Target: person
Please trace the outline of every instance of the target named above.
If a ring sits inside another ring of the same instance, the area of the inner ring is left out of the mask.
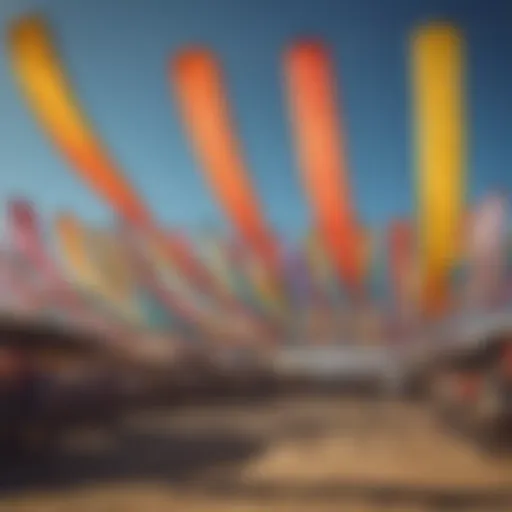
[[[2,438],[4,451],[16,453],[23,449],[24,439],[24,434],[34,421],[37,410],[37,383],[33,365],[29,355],[19,349],[11,348],[3,348],[0,352],[0,413],[2,429]]]
[[[0,444],[4,450],[11,444],[12,438],[15,432],[15,428],[14,421],[15,417],[16,371],[16,364],[14,352],[10,348],[0,347]]]

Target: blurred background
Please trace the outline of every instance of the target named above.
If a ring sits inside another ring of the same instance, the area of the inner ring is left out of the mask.
[[[76,503],[90,510],[160,510],[176,502],[192,510],[191,489],[205,497],[196,499],[198,510],[284,507],[306,493],[313,507],[391,507],[458,506],[510,507],[512,470],[505,453],[510,427],[512,384],[511,354],[512,252],[509,203],[512,125],[511,8],[503,1],[441,0],[235,2],[230,0],[75,1],[4,0],[0,6],[1,53],[0,212],[0,506],[55,510]],[[380,493],[393,496],[391,504],[382,502]]]

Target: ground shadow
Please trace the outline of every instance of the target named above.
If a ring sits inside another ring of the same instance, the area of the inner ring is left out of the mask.
[[[354,500],[387,506],[409,504],[425,506],[432,510],[464,510],[478,506],[483,510],[512,510],[512,489],[447,489],[392,485],[379,486],[346,480],[326,481],[312,485],[267,483],[250,483],[238,477],[239,469],[252,458],[259,456],[273,442],[283,438],[300,440],[323,435],[323,431],[330,428],[329,421],[322,421],[301,413],[298,417],[284,415],[272,420],[270,425],[255,433],[243,433],[228,421],[226,426],[209,429],[208,418],[200,418],[207,423],[200,431],[187,431],[185,427],[158,432],[163,424],[154,424],[152,419],[146,424],[149,431],[142,432],[127,428],[113,445],[100,452],[81,455],[62,452],[48,460],[8,466],[0,462],[0,493],[18,493],[31,490],[66,489],[98,482],[105,483],[156,482],[175,486],[179,490],[216,498],[253,500],[259,503],[281,501],[285,499],[310,502],[313,509],[316,503]],[[348,420],[342,427],[350,431],[358,427]],[[179,413],[173,409],[171,416]],[[336,420],[338,430],[341,420]]]
[[[512,489],[500,487],[479,490],[472,488],[442,488],[406,485],[378,485],[362,482],[353,482],[342,479],[317,483],[311,485],[274,483],[255,484],[219,478],[205,483],[194,489],[194,494],[216,499],[231,499],[242,498],[246,500],[253,500],[259,504],[287,501],[299,501],[303,503],[310,503],[313,508],[317,505],[349,502],[381,507],[402,506],[420,507],[437,512],[474,510],[477,506],[483,510],[497,512],[509,512],[512,508]]]
[[[176,433],[162,435],[142,433],[125,433],[107,448],[98,453],[74,454],[64,452],[54,453],[47,457],[30,460],[12,462],[8,465],[4,460],[0,465],[0,493],[20,492],[24,490],[45,489],[59,489],[96,482],[159,481],[172,484],[185,483],[211,468],[219,468],[217,472],[226,478],[230,467],[257,454],[264,446],[262,441],[226,432],[196,434]]]

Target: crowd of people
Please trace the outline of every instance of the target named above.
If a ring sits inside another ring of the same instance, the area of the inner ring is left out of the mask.
[[[41,350],[23,346],[21,341],[20,346],[10,345],[0,346],[0,452],[18,455],[27,450],[36,450],[51,446],[53,440],[57,438],[62,428],[69,424],[91,421],[104,423],[111,420],[115,413],[116,376],[99,359],[95,362],[82,357],[69,357],[65,350],[49,350],[42,345]]]

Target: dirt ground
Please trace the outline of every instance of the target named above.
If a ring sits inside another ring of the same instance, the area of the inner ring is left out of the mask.
[[[48,460],[7,467],[0,477],[0,511],[39,512],[130,512],[134,511],[155,512],[175,510],[196,512],[291,511],[335,511],[340,512],[466,510],[472,512],[512,511],[512,458],[486,455],[468,440],[440,428],[424,407],[400,403],[389,403],[331,397],[285,399],[240,405],[180,408],[135,415],[127,419],[116,437],[93,431],[67,438],[59,454]]]

